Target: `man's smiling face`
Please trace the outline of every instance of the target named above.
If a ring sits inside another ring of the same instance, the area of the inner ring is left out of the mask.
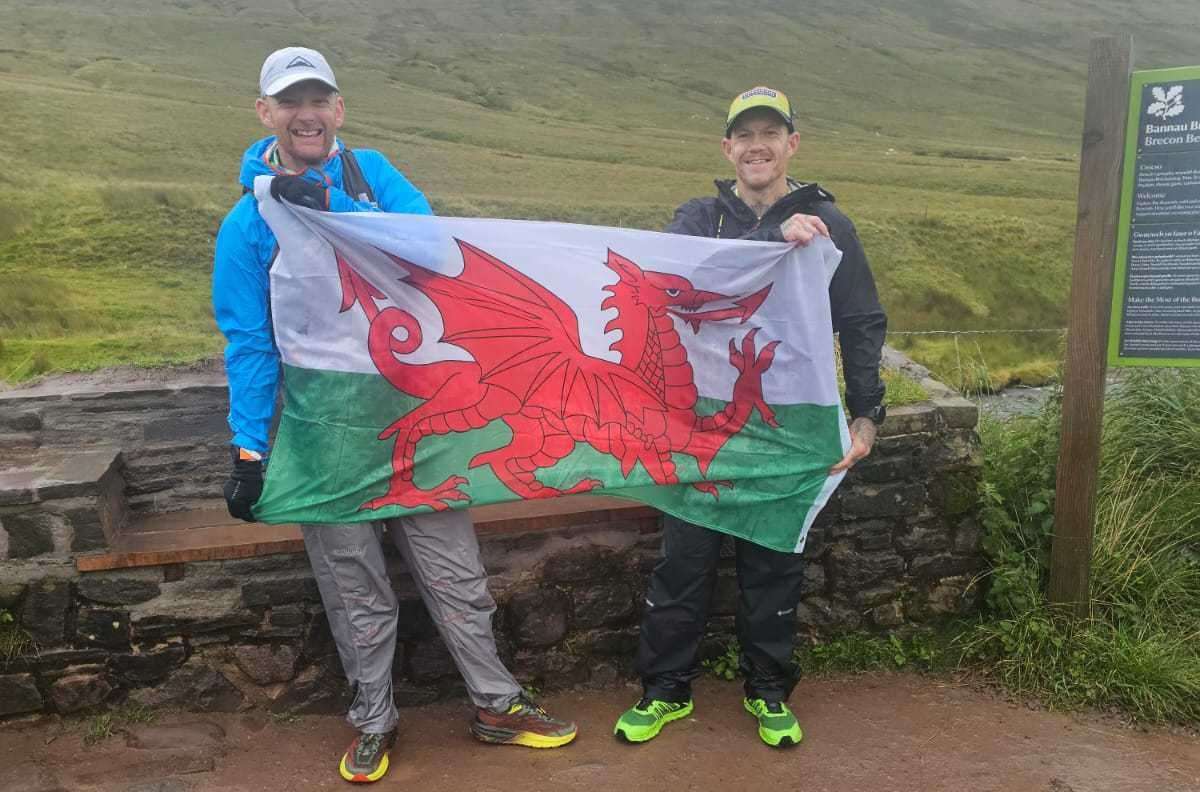
[[[341,95],[320,81],[310,80],[292,85],[274,96],[259,99],[255,104],[261,122],[276,135],[283,164],[293,170],[302,170],[309,166],[319,166],[326,160],[334,144],[336,131],[342,126],[344,119],[344,103]]]
[[[739,117],[730,131],[729,137],[723,139],[722,146],[725,156],[735,167],[738,183],[750,189],[758,191],[767,189],[777,182],[786,179],[788,161],[798,148],[799,134],[789,131],[779,114],[769,109],[748,110]]]

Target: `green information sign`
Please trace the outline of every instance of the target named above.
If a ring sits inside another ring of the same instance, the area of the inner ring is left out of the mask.
[[[1200,66],[1136,72],[1132,75],[1119,220],[1108,363],[1115,366],[1200,366]]]

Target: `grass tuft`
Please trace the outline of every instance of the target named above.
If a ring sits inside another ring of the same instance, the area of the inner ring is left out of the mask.
[[[1200,722],[1200,498],[1194,483],[1200,424],[1178,420],[1177,408],[1193,409],[1186,401],[1200,393],[1200,373],[1136,371],[1111,393],[1106,403],[1104,438],[1092,560],[1090,618],[1074,623],[1053,617],[1044,597],[1052,535],[1060,401],[1052,398],[1039,416],[984,425],[985,472],[983,520],[989,532],[984,543],[993,563],[984,617],[961,638],[964,661],[978,665],[1015,693],[1040,696],[1055,706],[1118,708],[1138,720]]]

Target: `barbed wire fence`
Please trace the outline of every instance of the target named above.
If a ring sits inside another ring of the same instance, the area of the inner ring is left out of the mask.
[[[933,330],[911,331],[900,331],[888,330],[887,336],[908,336],[941,335],[951,336],[966,335],[1010,334],[1067,333],[1067,328],[1007,329],[959,330]]]

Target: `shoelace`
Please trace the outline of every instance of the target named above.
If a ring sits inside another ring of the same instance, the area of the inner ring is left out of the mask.
[[[642,698],[636,706],[636,709],[652,711],[655,716],[659,717],[671,711],[676,705],[672,703],[646,698]]]
[[[384,740],[385,734],[366,733],[359,736],[355,750],[355,761],[358,763],[364,763],[370,761],[377,753]]]
[[[527,714],[534,714],[542,718],[549,719],[549,715],[543,708],[524,696],[520,696],[516,703],[519,707],[514,714],[518,713]]]

